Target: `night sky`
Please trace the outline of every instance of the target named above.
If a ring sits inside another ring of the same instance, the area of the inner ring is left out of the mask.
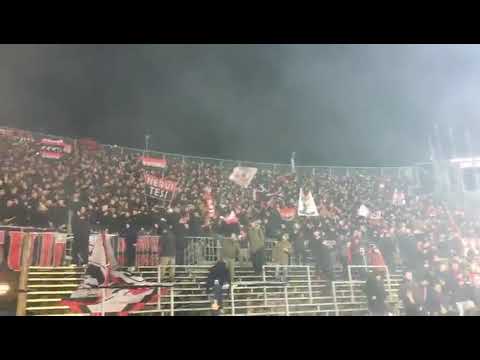
[[[288,163],[292,150],[297,152],[297,165],[400,165],[429,159],[427,135],[432,133],[434,122],[439,123],[441,141],[448,146],[448,126],[452,127],[458,153],[465,149],[463,132],[470,127],[474,146],[478,149],[476,138],[480,135],[480,46],[473,45],[358,45],[4,45],[0,46],[0,125],[15,127],[74,137],[94,137],[103,143],[143,148],[144,134],[151,134],[151,147],[159,151],[254,161]]]

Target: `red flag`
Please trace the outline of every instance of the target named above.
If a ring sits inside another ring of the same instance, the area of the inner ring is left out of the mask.
[[[159,168],[164,168],[167,166],[167,162],[166,159],[160,159],[151,157],[143,156],[142,155],[141,159],[144,166]]]
[[[234,224],[239,223],[239,221],[234,211],[231,211],[230,215],[224,220],[226,224]]]
[[[294,207],[290,207],[292,208],[279,208],[278,210],[280,215],[282,219],[286,221],[290,221],[294,219],[296,215],[296,208]]]

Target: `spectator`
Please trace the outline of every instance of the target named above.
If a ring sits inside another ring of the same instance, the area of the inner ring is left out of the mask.
[[[124,220],[124,226],[121,228],[120,233],[123,237],[124,236],[126,248],[126,262],[128,267],[130,271],[134,271],[136,256],[136,245],[138,237],[138,232],[136,224],[132,220],[131,222],[130,214],[126,212]]]
[[[254,269],[256,275],[262,274],[263,268],[265,261],[265,253],[264,255],[265,247],[265,235],[258,221],[252,222],[248,231],[248,235],[249,245],[251,253],[251,257]]]
[[[235,265],[236,259],[240,253],[240,249],[237,236],[234,232],[228,237],[224,237],[222,244],[222,258],[226,265],[230,275],[230,283],[233,283],[234,279],[235,271]]]
[[[445,315],[448,313],[449,305],[449,299],[444,293],[442,287],[440,283],[436,283],[433,288],[429,289],[425,306],[426,312],[428,315],[435,316]]]
[[[87,216],[86,208],[82,205],[73,218],[72,221],[73,243],[72,244],[72,262],[77,265],[88,265],[89,244],[90,226]]]
[[[415,294],[419,291],[417,290],[418,286],[417,283],[413,279],[413,275],[411,271],[407,271],[405,274],[404,281],[399,290],[399,299],[403,302],[405,310],[407,316],[415,316],[419,315],[419,311],[418,306],[415,300]]]
[[[163,239],[162,247],[162,251],[160,259],[161,271],[161,277],[162,281],[168,274],[169,281],[173,283],[175,280],[176,240],[175,236],[172,230],[173,226],[165,223],[162,233],[162,241]]]
[[[416,293],[414,294],[415,302],[418,306],[419,315],[423,316],[427,315],[427,311],[426,306],[428,295],[430,290],[429,287],[430,284],[428,279],[424,278],[421,282],[419,287],[418,288]]]
[[[371,315],[376,316],[382,316],[386,314],[386,307],[385,302],[387,294],[384,287],[384,283],[381,275],[372,271],[368,275],[364,290],[367,297],[369,311]]]
[[[296,264],[300,265],[305,264],[307,259],[306,255],[306,251],[304,233],[301,229],[301,225],[297,223],[295,225],[294,223],[293,235],[292,239],[294,252],[297,260]]]
[[[292,246],[288,240],[289,236],[286,232],[281,238],[274,246],[272,252],[272,262],[276,265],[275,270],[275,276],[277,279],[281,279],[281,281],[286,282],[288,277],[288,268],[285,266],[289,265],[289,258],[292,253]],[[280,278],[280,276],[280,270],[282,274]]]
[[[208,295],[213,298],[212,305],[212,310],[214,315],[218,315],[221,311],[223,307],[223,303],[224,293],[226,289],[230,286],[230,275],[227,267],[225,262],[221,259],[219,259],[214,266],[210,269],[207,277],[206,286],[206,290]]]
[[[382,267],[386,266],[384,259],[382,254],[375,244],[370,244],[369,249],[367,254],[368,264],[370,266]],[[385,268],[375,268],[375,272],[381,273],[385,273]]]

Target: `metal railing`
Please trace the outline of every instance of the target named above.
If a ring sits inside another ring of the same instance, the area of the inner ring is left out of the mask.
[[[60,266],[68,264],[71,257],[72,244],[73,238],[73,234],[65,232],[56,231],[50,228],[42,228],[21,226],[7,225],[0,225],[0,230],[7,231],[5,232],[12,231],[19,231],[23,233],[29,233],[33,235],[37,235],[45,233],[61,234],[65,234],[65,245],[63,249],[63,264],[60,264]],[[55,251],[51,260],[54,261]],[[0,259],[0,261],[5,260],[5,261],[8,259]]]
[[[354,281],[352,277],[352,269],[355,268],[367,269],[371,268],[372,269],[384,269],[386,279],[387,283],[389,297],[391,297],[392,291],[391,281],[390,274],[388,267],[389,266],[383,265],[384,266],[364,265],[348,265],[348,279],[350,284],[350,288],[351,300],[353,303],[355,301],[355,297],[353,289],[353,285]]]
[[[276,276],[281,268],[283,271],[287,271],[290,269],[304,269],[306,270],[308,289],[309,298],[309,302],[312,303],[313,301],[313,297],[311,277],[311,270],[309,265],[264,265],[262,268],[262,276],[263,282],[266,282],[267,275],[266,274],[266,269],[275,269]],[[267,302],[267,296],[266,289],[264,289],[264,294],[265,306]],[[284,275],[288,283],[288,271],[286,275]]]
[[[337,314],[363,312],[366,305],[366,296],[360,294],[364,281],[359,280],[326,282],[312,283],[312,279],[308,275],[311,269],[309,266],[288,266],[289,272],[287,282],[279,281],[273,277],[273,271],[277,266],[265,265],[262,278],[255,276],[251,270],[240,270],[237,281],[233,283],[229,294],[226,290],[224,303],[226,314],[238,316],[243,315],[274,315],[315,314]],[[144,278],[149,283],[144,285],[127,285],[127,287],[152,287],[169,288],[169,293],[161,292],[156,300],[148,302],[146,309],[130,312],[134,314],[158,314],[162,316],[174,316],[178,314],[203,314],[210,311],[211,303],[205,285],[211,265],[161,265],[153,267],[138,268],[136,273]],[[176,275],[168,274],[170,278],[166,279],[165,268],[176,268]],[[99,288],[99,297],[107,298],[108,291]],[[323,294],[330,284],[332,288],[332,294]],[[395,298],[390,303],[399,300]],[[38,311],[33,308],[29,311]],[[105,309],[101,312],[105,315]]]
[[[235,290],[241,289],[262,288],[265,292],[267,288],[272,289],[279,289],[283,288],[283,296],[284,300],[285,312],[281,315],[290,316],[289,302],[288,297],[288,284],[283,282],[271,282],[264,281],[260,282],[246,282],[234,283],[230,288],[230,292],[231,316],[239,316],[236,314],[235,295]],[[264,307],[268,307],[267,301],[265,299]],[[272,312],[270,313],[273,315],[276,313]]]
[[[220,258],[222,245],[219,239],[215,237],[186,237],[187,244],[184,250],[184,260],[186,265],[192,265],[213,264]]]

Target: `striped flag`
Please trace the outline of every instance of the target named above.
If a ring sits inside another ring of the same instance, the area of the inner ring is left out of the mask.
[[[68,306],[73,312],[82,313],[100,314],[103,310],[104,313],[128,313],[130,311],[142,309],[147,303],[154,303],[157,299],[157,290],[150,286],[155,284],[147,282],[140,276],[136,276],[130,272],[113,270],[107,261],[109,249],[106,249],[106,236],[104,235],[95,237],[95,243],[90,255],[89,261],[84,280],[77,289],[67,298],[62,300],[62,304]],[[104,292],[105,298],[102,297]]]
[[[160,168],[166,168],[167,164],[167,163],[166,159],[161,159],[152,157],[142,156],[141,158],[143,166],[149,167]]]

